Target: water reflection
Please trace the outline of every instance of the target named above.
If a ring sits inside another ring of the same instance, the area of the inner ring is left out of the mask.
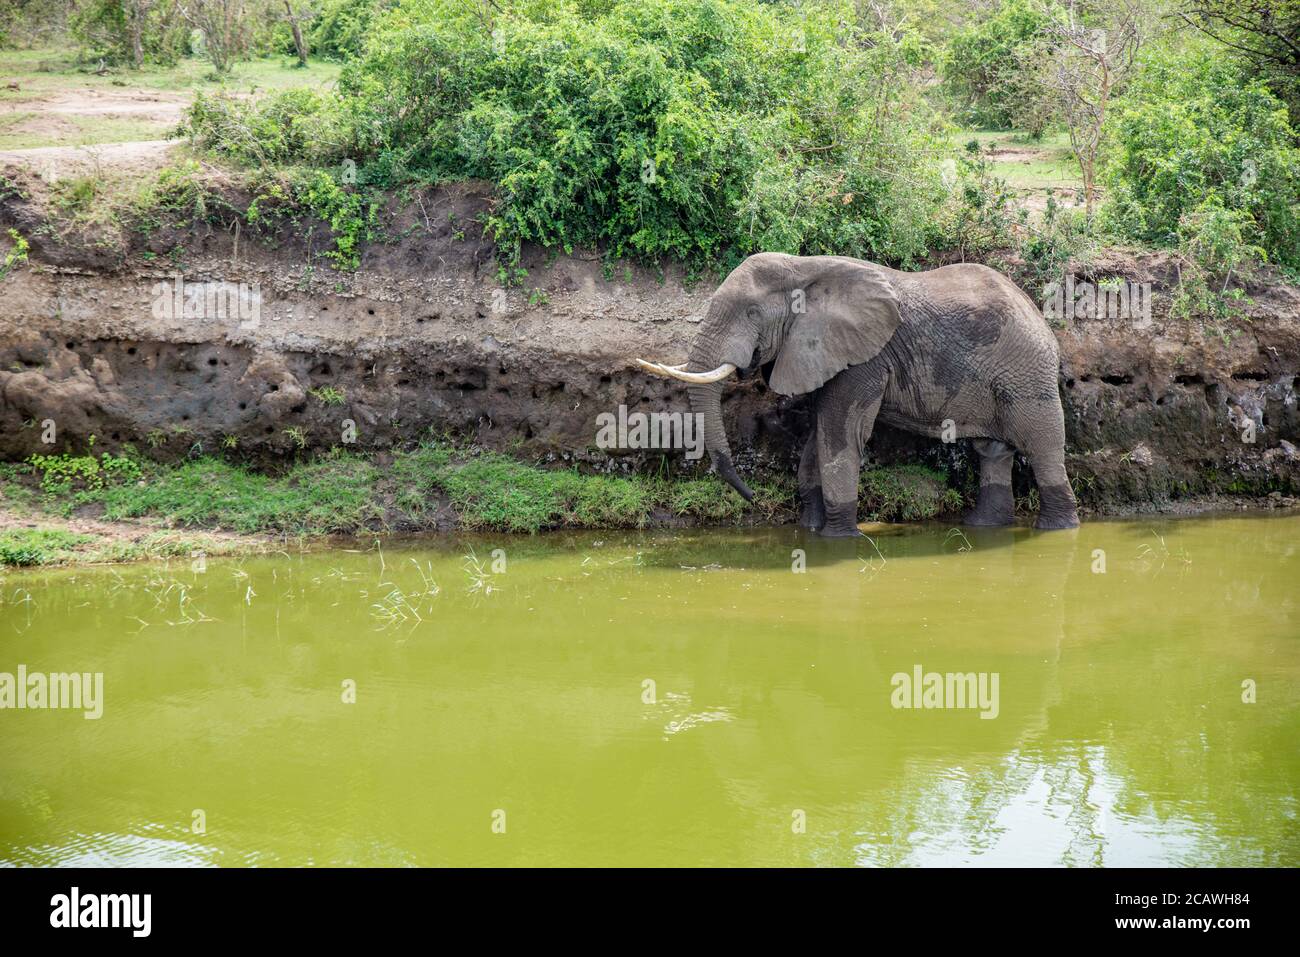
[[[873,529],[870,541],[828,543],[792,529],[460,539],[251,560],[10,575],[0,582],[0,666],[104,671],[106,706],[101,722],[57,712],[0,712],[0,860],[6,863],[345,864],[814,864],[1293,865],[1300,861],[1296,797],[1300,774],[1300,631],[1295,618],[1298,518],[1090,524],[1069,533],[918,527]],[[1000,675],[998,718],[983,721],[976,710],[900,710],[891,706],[891,676],[923,670]],[[1258,703],[1242,703],[1242,681],[1257,683]],[[491,832],[493,811],[506,811],[506,835]],[[205,811],[206,833],[193,833],[193,810]],[[505,572],[492,570],[493,549],[504,549]],[[341,700],[345,681],[355,685],[356,704]]]

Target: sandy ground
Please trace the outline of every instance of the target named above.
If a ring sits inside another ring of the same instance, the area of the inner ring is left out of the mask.
[[[82,119],[93,121],[119,119],[154,127],[164,135],[177,125],[190,98],[188,94],[129,88],[110,91],[86,88],[0,101],[0,121],[16,115],[22,117],[4,128],[8,133],[50,139],[82,139],[89,135],[75,120]],[[12,162],[31,170],[48,182],[64,176],[110,166],[116,172],[139,172],[157,168],[165,163],[168,149],[178,141],[164,138],[149,139],[91,145],[62,145],[0,151],[0,162]]]
[[[18,150],[0,151],[0,166],[11,163],[34,173],[49,185],[64,177],[101,169],[130,173],[142,173],[165,166],[168,151],[178,144],[180,140],[149,140],[78,147],[44,147]]]

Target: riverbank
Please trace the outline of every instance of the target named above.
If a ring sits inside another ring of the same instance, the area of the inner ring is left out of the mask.
[[[355,269],[337,262],[338,230],[300,211],[278,211],[210,167],[182,162],[105,207],[68,207],[73,188],[9,166],[0,196],[0,221],[29,242],[28,259],[9,262],[0,282],[0,507],[28,524],[11,529],[22,562],[114,560],[120,545],[80,541],[28,541],[43,519],[145,522],[146,533],[129,532],[125,557],[163,557],[182,546],[166,536],[196,532],[278,537],[486,529],[527,533],[544,529],[782,523],[795,517],[794,469],[812,418],[809,399],[776,397],[757,376],[728,385],[722,406],[738,467],[760,494],[750,508],[693,461],[659,451],[597,448],[600,416],[686,409],[685,388],[631,368],[635,355],[674,361],[687,353],[718,277],[525,247],[518,271],[504,278],[482,223],[493,197],[483,184],[463,183],[386,198],[370,241],[357,247]],[[1190,318],[1174,311],[1179,262],[1166,253],[1109,250],[1065,267],[1071,282],[1149,284],[1150,315],[1125,318],[1071,311],[1050,321],[1061,350],[1068,468],[1085,517],[1285,504],[1300,488],[1300,289],[1266,273],[1255,276],[1231,314]],[[977,470],[966,443],[941,443],[880,426],[870,443],[861,520],[956,518],[976,489]],[[1046,291],[1015,258],[998,265],[1039,302]],[[1022,512],[1036,510],[1036,492],[1022,461],[1014,472]]]
[[[340,452],[298,461],[274,476],[209,456],[168,466],[133,455],[50,456],[23,463],[0,465],[0,568],[70,566],[307,551],[412,534],[441,535],[459,531],[525,534],[553,530],[779,525],[795,521],[797,494],[790,477],[776,475],[754,478],[755,501],[748,505],[716,479],[631,478],[542,468],[490,451],[429,442],[394,454],[371,456]],[[950,486],[946,474],[917,465],[864,468],[860,486],[862,523],[958,522],[969,499]],[[1182,499],[1163,510],[1166,515],[1300,506],[1299,498],[1277,493],[1262,499],[1235,494]],[[1017,512],[1024,523],[1032,522],[1036,502],[1031,494],[1017,498]],[[1085,521],[1105,517],[1085,510]],[[1120,509],[1113,516],[1138,514]]]
[[[80,564],[207,554],[253,553],[311,544],[335,537],[460,530],[532,533],[545,530],[779,524],[795,519],[797,495],[791,476],[759,476],[754,479],[755,502],[747,504],[714,477],[616,476],[540,467],[488,450],[429,441],[405,450],[379,454],[361,454],[338,450],[318,456],[308,454],[274,475],[213,456],[200,456],[169,465],[134,454],[50,455],[0,467],[0,565]],[[862,484],[862,516],[867,521],[914,521],[955,514],[964,505],[962,495],[948,486],[946,475],[920,465],[864,469]]]

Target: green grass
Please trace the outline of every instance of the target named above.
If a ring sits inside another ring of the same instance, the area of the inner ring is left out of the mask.
[[[26,528],[0,531],[0,567],[28,567],[118,563],[151,559],[192,558],[199,553],[207,557],[267,550],[269,544],[219,538],[202,533],[182,534],[166,531],[154,532],[133,540],[100,536],[54,528]]]
[[[129,142],[168,139],[175,124],[123,117],[66,115],[58,118],[60,129],[43,133],[29,132],[12,128],[22,124],[14,121],[0,136],[0,149],[11,150],[50,147],[80,147]]]
[[[20,514],[95,514],[107,521],[145,519],[188,528],[228,530],[244,534],[314,535],[429,526],[436,506],[449,505],[463,528],[531,533],[554,528],[642,527],[666,516],[720,524],[748,521],[784,522],[795,518],[797,497],[792,476],[754,477],[755,501],[748,504],[714,476],[672,479],[642,475],[619,477],[537,467],[496,452],[458,448],[442,442],[430,442],[395,454],[390,465],[381,469],[368,457],[340,451],[300,461],[278,476],[258,473],[209,455],[175,465],[162,465],[130,455],[34,456],[25,464],[0,467],[0,503]],[[927,519],[961,506],[960,493],[947,487],[943,473],[912,465],[864,470],[861,517],[872,520],[909,521]]]
[[[996,131],[961,129],[954,134],[954,141],[960,149],[972,140],[978,141],[985,151],[1010,149],[1031,154],[1025,158],[990,158],[989,165],[994,175],[1006,181],[1011,188],[1022,191],[1032,191],[1044,189],[1082,189],[1082,174],[1070,146],[1068,135],[1062,131],[1045,134],[1041,140],[1035,141],[1024,133],[1013,131]]]
[[[352,456],[339,456],[296,467],[281,478],[251,472],[209,456],[172,468],[151,468],[142,483],[127,483],[106,487],[100,494],[90,493],[82,501],[98,499],[103,505],[106,520],[154,516],[184,526],[228,528],[242,533],[265,532],[320,534],[356,530],[383,516],[374,496],[379,471],[368,461]]]
[[[64,564],[71,560],[78,547],[93,542],[92,536],[51,529],[15,529],[0,531],[0,566],[32,566]]]
[[[920,465],[902,465],[864,469],[859,482],[859,514],[868,520],[894,522],[927,520],[960,509],[963,503],[961,494],[955,489],[948,487],[946,474]]]
[[[18,91],[0,87],[0,102],[26,99],[32,95],[57,92],[71,88],[110,92],[132,89],[182,93],[199,86],[210,88],[223,84],[234,90],[275,91],[309,86],[315,88],[336,82],[341,70],[341,64],[313,59],[306,70],[295,68],[292,58],[274,56],[235,63],[227,77],[220,81],[209,79],[212,69],[208,60],[185,57],[172,67],[145,64],[140,70],[114,66],[104,77],[94,73],[94,64],[78,63],[75,52],[59,46],[22,50],[0,50],[0,71],[8,79],[20,81]]]
[[[238,95],[273,92],[305,87],[319,89],[336,83],[341,67],[336,63],[313,61],[307,70],[295,69],[291,58],[271,57],[236,64],[229,75],[218,81],[210,78],[211,66],[206,60],[187,58],[170,67],[147,65],[138,71],[118,66],[102,77],[94,73],[92,66],[77,62],[75,52],[61,48],[40,48],[31,50],[0,50],[0,75],[18,84],[18,89],[0,88],[0,150],[52,147],[76,147],[172,138],[179,120],[131,113],[52,113],[44,108],[54,96],[84,94],[119,95],[142,92],[159,96],[159,112],[174,111],[188,104],[191,91],[223,89]],[[21,127],[41,120],[41,129],[28,130]]]

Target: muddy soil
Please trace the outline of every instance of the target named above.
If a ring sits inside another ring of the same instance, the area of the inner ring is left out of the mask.
[[[449,433],[538,462],[575,462],[600,470],[704,468],[660,453],[609,453],[594,447],[599,413],[689,409],[684,387],[639,373],[631,357],[683,361],[718,277],[690,283],[681,271],[605,265],[594,252],[566,255],[526,249],[527,278],[511,288],[500,285],[493,245],[478,225],[492,198],[478,183],[432,190],[386,212],[385,240],[369,245],[356,272],[335,272],[321,256],[331,243],[325,230],[286,225],[257,235],[232,219],[97,242],[91,236],[62,241],[47,223],[39,181],[10,167],[29,192],[4,199],[0,219],[31,239],[31,259],[0,283],[0,459],[54,450],[117,449],[128,443],[161,459],[214,452],[272,468],[300,450],[342,446],[381,453],[430,433]],[[1212,495],[1284,497],[1299,489],[1300,289],[1269,281],[1251,288],[1246,320],[1222,328],[1168,316],[1176,266],[1167,256],[1114,253],[1092,266],[1092,275],[1154,284],[1152,320],[1073,318],[1054,325],[1062,350],[1061,388],[1066,410],[1069,466],[1085,502],[1102,511],[1167,508]],[[807,400],[776,397],[753,378],[728,387],[723,407],[740,467],[792,468],[810,419]],[[964,443],[948,445],[880,428],[870,451],[878,462],[920,461],[949,469],[958,486],[973,481],[971,456]],[[209,294],[198,314],[170,310],[178,280]],[[1018,491],[1029,492],[1028,469],[1018,468]],[[228,200],[237,210],[249,199],[232,190]]]

